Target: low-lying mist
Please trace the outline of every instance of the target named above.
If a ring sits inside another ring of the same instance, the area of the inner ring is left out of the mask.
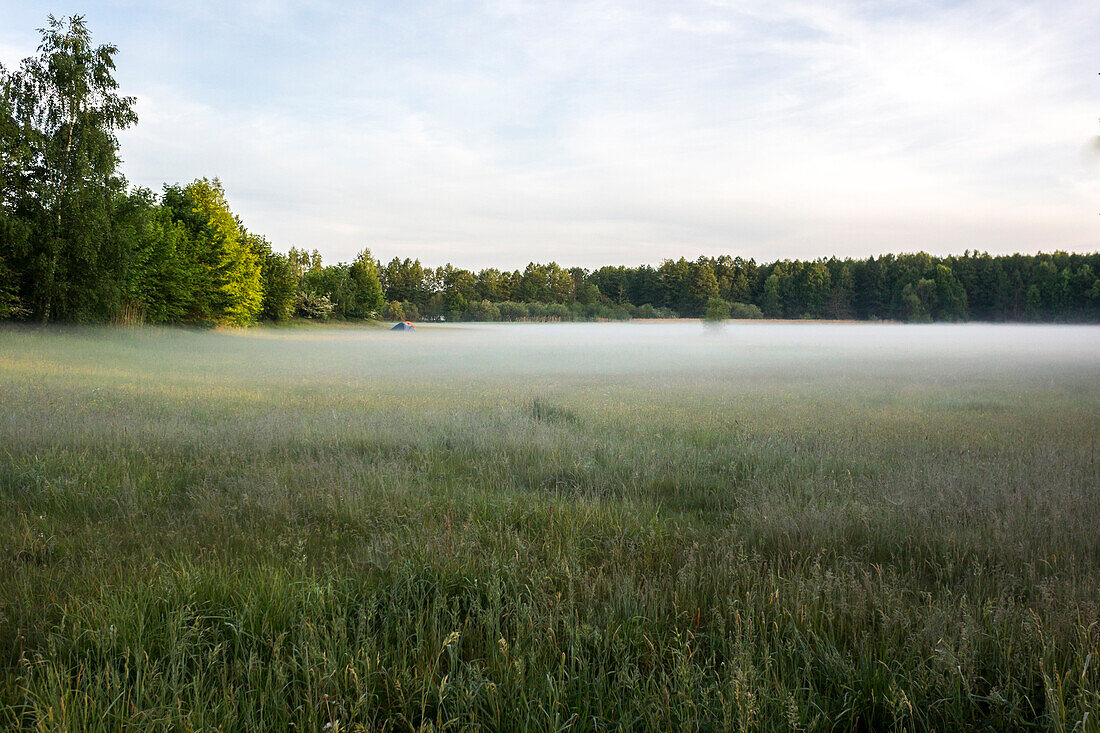
[[[0,729],[108,731],[148,728],[153,719],[179,730],[407,730],[483,728],[681,730],[1087,730],[1100,708],[1097,588],[1100,584],[1100,327],[1072,326],[729,323],[717,328],[683,321],[616,324],[421,325],[412,333],[339,325],[219,331],[168,329],[0,328]]]
[[[788,379],[836,378],[946,378],[1038,375],[1050,379],[1100,373],[1100,326],[1002,325],[929,325],[798,323],[732,323],[714,326],[693,322],[670,323],[528,324],[420,324],[414,333],[351,327],[214,331],[78,328],[48,331],[16,329],[0,330],[0,356],[8,365],[33,364],[35,374],[74,367],[70,357],[81,356],[75,367],[91,378],[106,371],[148,378],[158,374],[213,380],[274,380],[294,382],[366,382],[400,380],[409,388],[528,375],[543,379],[601,377],[691,379],[705,377],[735,380],[768,375]]]

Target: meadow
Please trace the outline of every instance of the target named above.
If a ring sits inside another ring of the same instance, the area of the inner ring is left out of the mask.
[[[324,731],[1100,730],[1100,326],[1063,326],[732,323],[717,329],[687,323],[426,325],[407,335],[371,327],[213,330],[0,327],[0,729],[22,731]]]

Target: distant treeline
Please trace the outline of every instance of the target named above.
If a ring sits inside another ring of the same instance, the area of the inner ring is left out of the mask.
[[[0,66],[0,318],[11,320],[249,325],[259,320],[314,319],[577,320],[675,316],[892,319],[911,321],[1005,320],[1100,321],[1100,253],[993,256],[973,252],[941,259],[923,253],[854,260],[781,261],[767,264],[731,257],[667,260],[658,267],[603,267],[595,271],[532,263],[520,272],[424,266],[417,260],[395,258],[383,267],[365,248],[352,263],[323,264],[319,254],[292,248],[284,255],[232,213],[218,179],[199,179],[185,186],[167,184],[159,195],[129,185],[119,173],[117,132],[136,123],[133,98],[117,94],[113,45],[94,46],[82,18],[50,18],[37,53],[11,72]]]
[[[910,321],[1013,320],[1100,321],[1100,255],[1055,254],[996,256],[978,253],[939,258],[924,253],[856,259],[785,260],[767,264],[731,257],[667,260],[658,267],[603,267],[593,271],[532,263],[521,272],[486,269],[476,273],[451,267],[427,269],[417,261],[395,259],[379,269],[389,308],[397,305],[421,317],[457,316],[476,320],[497,319],[492,304],[501,303],[500,319],[509,320],[504,304],[554,304],[578,317],[618,318],[672,314],[685,317],[703,316],[718,298],[735,317],[890,319]]]

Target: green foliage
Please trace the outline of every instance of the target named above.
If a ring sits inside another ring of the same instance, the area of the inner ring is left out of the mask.
[[[296,314],[304,318],[319,320],[329,320],[336,306],[327,295],[319,294],[309,290],[299,291],[296,297]]]
[[[591,305],[600,302],[601,296],[598,286],[591,282],[584,282],[576,286],[576,302],[586,305]]]
[[[713,270],[704,257],[694,263],[682,258],[676,261],[666,260],[657,272],[657,283],[661,302],[655,304],[666,306],[683,316],[699,316],[703,314],[709,299],[719,295],[719,285]]]
[[[282,322],[292,317],[295,309],[295,300],[298,281],[288,256],[272,251],[266,240],[262,240],[264,245],[258,253],[261,257],[261,272],[264,296],[261,314],[263,318],[275,322]]]
[[[431,294],[425,271],[420,262],[407,259],[403,261],[395,258],[384,268],[381,274],[385,297],[389,301],[404,301],[425,303]]]
[[[534,302],[552,304],[564,304],[572,300],[574,284],[573,279],[569,272],[561,268],[557,263],[552,262],[545,265],[534,263],[530,263],[519,278],[516,293],[517,299],[526,302]]]
[[[774,272],[767,277],[764,283],[763,294],[763,301],[762,306],[764,314],[771,318],[777,318],[782,316],[783,312],[779,289],[780,277],[778,273]]]
[[[934,294],[934,282],[928,279],[921,279],[914,283],[906,284],[901,294],[901,308],[900,312],[903,320],[911,322],[924,322],[931,321],[929,303]]]
[[[118,146],[115,132],[136,123],[132,98],[118,95],[114,76],[116,47],[109,45],[94,46],[82,16],[60,19],[50,16],[36,56],[25,59],[16,71],[0,70],[0,175],[2,179],[0,206],[6,216],[17,216],[28,230],[21,247],[0,252],[8,267],[19,273],[20,297],[39,319],[102,320],[115,315],[121,306],[119,287],[125,272],[125,251],[112,222],[119,213],[117,198],[124,195],[125,182],[115,174]]]
[[[20,319],[30,315],[30,311],[23,306],[20,297],[20,283],[17,278],[17,271],[8,265],[8,261],[16,257],[18,253],[26,251],[29,247],[28,240],[30,227],[20,219],[7,215],[0,207],[0,319]]]
[[[384,304],[382,312],[383,319],[390,321],[405,321],[405,316],[403,308],[399,301],[389,301]]]
[[[501,320],[501,312],[498,306],[485,299],[480,301],[475,301],[469,305],[465,313],[465,319],[473,321],[497,321]]]
[[[206,295],[214,320],[228,325],[245,326],[255,321],[263,305],[262,275],[260,262],[248,236],[230,210],[220,181],[202,178],[193,182],[183,189],[183,199],[194,215],[187,220],[193,225],[192,234],[196,240],[201,260],[209,264],[207,279],[211,289]]]
[[[308,269],[304,270],[299,280],[299,291],[327,298],[333,305],[332,315],[341,319],[365,319],[376,318],[383,310],[385,304],[378,265],[368,250],[363,250],[350,265],[345,263],[323,266],[320,255],[315,252],[309,259]],[[303,254],[291,249],[291,261],[305,262]]]
[[[756,305],[739,302],[735,302],[730,307],[730,317],[734,319],[760,319],[764,317],[760,308]]]
[[[805,304],[803,313],[815,318],[820,317],[823,313],[831,288],[831,275],[824,262],[817,261],[810,264],[802,269],[801,298]]]
[[[718,297],[710,297],[707,301],[703,317],[705,321],[714,322],[721,322],[727,320],[730,315],[731,308],[730,304]]]
[[[62,19],[50,18],[36,56],[26,59],[15,72],[0,68],[0,257],[9,276],[0,293],[1,313],[7,318],[30,309],[39,320],[102,321],[121,319],[160,323],[201,322],[248,326],[264,311],[272,318],[285,317],[294,295],[286,266],[263,239],[248,234],[231,212],[218,180],[201,179],[185,187],[166,187],[161,204],[146,190],[127,191],[126,183],[117,173],[117,131],[136,123],[132,98],[119,95],[114,77],[116,48],[110,45],[95,46],[81,16]]]
[[[965,320],[967,316],[967,302],[966,293],[948,266],[941,264],[930,264],[918,279],[905,284],[900,295],[900,316],[905,321],[956,321]]]
[[[382,308],[384,303],[383,291],[380,280],[378,264],[372,257],[369,250],[363,249],[351,265],[349,275],[354,296],[354,303],[345,310],[345,316],[351,318],[375,318]]]
[[[131,255],[128,281],[125,293],[126,301],[138,308],[147,323],[178,323],[184,321],[192,311],[195,298],[194,285],[199,276],[190,257],[193,242],[187,229],[183,224],[174,220],[167,208],[156,208],[148,215]]]
[[[526,319],[529,314],[529,310],[526,304],[508,301],[504,301],[497,304],[501,319],[505,321],[521,321]]]

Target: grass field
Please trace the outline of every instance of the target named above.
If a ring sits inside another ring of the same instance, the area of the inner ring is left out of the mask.
[[[719,331],[684,323],[422,327],[413,335],[366,328],[240,331],[0,329],[0,729],[53,731],[650,730],[1100,730],[1100,328],[1068,327],[736,324]]]

